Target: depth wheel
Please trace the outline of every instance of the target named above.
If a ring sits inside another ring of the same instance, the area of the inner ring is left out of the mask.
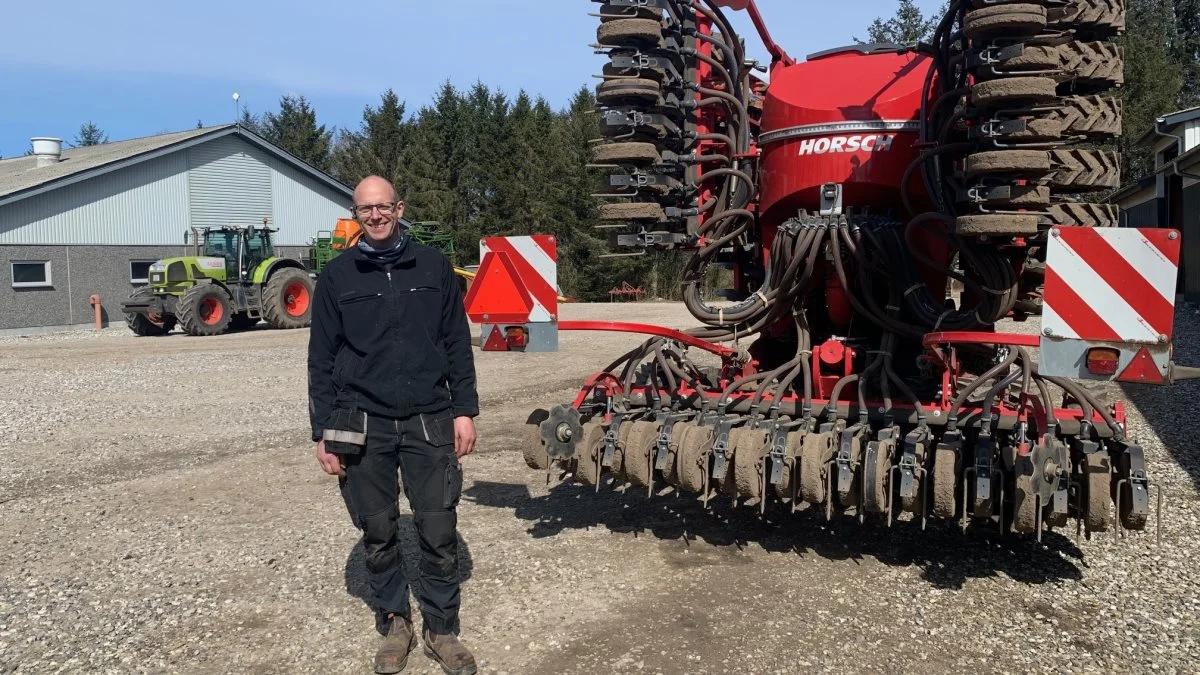
[[[662,22],[652,19],[635,19],[618,19],[602,22],[597,30],[597,43],[607,47],[615,47],[626,46],[647,49],[652,49],[658,47],[662,40]]]
[[[1004,214],[986,214],[980,215],[960,216],[956,218],[956,232],[960,234],[975,235],[1012,235],[1035,234],[1039,229],[1040,218],[1036,215]]]
[[[660,204],[647,202],[633,202],[631,203],[606,203],[598,205],[599,220],[610,221],[662,222],[667,219]]]
[[[974,105],[983,107],[1012,104],[1018,102],[1026,104],[1051,101],[1057,99],[1057,81],[1047,77],[1017,77],[986,81],[975,84],[972,88],[971,99]]]
[[[627,142],[625,143],[615,143],[595,146],[593,150],[593,162],[599,164],[616,164],[646,167],[661,163],[662,159],[657,147],[653,143],[639,142]]]
[[[602,105],[611,106],[631,105],[636,106],[657,106],[661,98],[661,89],[659,83],[653,80],[640,78],[623,78],[604,81],[597,86],[596,91],[597,102]]]
[[[542,471],[546,470],[550,465],[550,460],[543,440],[540,435],[538,424],[525,424],[520,439],[523,459],[529,468]]]
[[[1036,4],[1020,3],[984,7],[967,13],[964,19],[964,27],[967,37],[974,38],[998,33],[1006,37],[1012,35],[1035,35],[1046,27],[1047,19],[1047,9]]]

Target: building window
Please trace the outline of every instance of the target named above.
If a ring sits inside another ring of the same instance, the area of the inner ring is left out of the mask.
[[[130,260],[130,282],[136,284],[141,284],[148,283],[149,267],[156,261],[148,260]]]
[[[12,287],[17,288],[44,288],[52,286],[51,267],[50,261],[15,261],[11,263]]]

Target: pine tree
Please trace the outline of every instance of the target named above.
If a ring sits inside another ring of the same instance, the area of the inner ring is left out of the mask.
[[[894,16],[885,21],[882,17],[877,17],[867,29],[868,37],[867,42],[874,43],[911,44],[931,37],[934,30],[941,21],[949,7],[948,1],[940,10],[926,18],[921,11],[912,0],[899,0],[899,6]],[[854,36],[854,41],[861,44],[863,41]]]
[[[1170,113],[1180,108],[1184,71],[1177,57],[1180,42],[1176,26],[1174,8],[1171,0],[1128,0],[1127,31],[1122,40],[1125,56],[1125,82],[1120,94],[1123,100],[1123,133],[1119,141],[1125,182],[1133,182],[1154,171],[1154,158],[1152,148],[1136,145],[1140,138],[1151,129],[1156,117]]]
[[[393,90],[388,90],[382,94],[379,108],[373,108],[369,105],[364,107],[360,129],[356,132],[344,130],[339,134],[333,153],[332,167],[335,176],[344,183],[352,185],[369,175],[379,175],[391,181],[399,194],[405,191],[407,180],[403,160],[412,126],[404,121],[405,107]]]
[[[267,113],[264,117],[262,128],[264,138],[307,163],[323,171],[329,170],[332,132],[326,130],[325,125],[318,125],[315,111],[303,95],[296,97],[286,95],[280,98],[280,108],[278,113]]]
[[[108,142],[108,137],[94,122],[88,121],[80,126],[73,143],[73,147],[84,147],[98,145]]]

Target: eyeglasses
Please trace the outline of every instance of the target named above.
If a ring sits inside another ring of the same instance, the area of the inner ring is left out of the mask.
[[[396,208],[398,204],[390,203],[377,204],[357,205],[352,207],[352,212],[359,217],[365,218],[370,216],[372,211],[377,209],[381,215],[388,216],[392,214]]]

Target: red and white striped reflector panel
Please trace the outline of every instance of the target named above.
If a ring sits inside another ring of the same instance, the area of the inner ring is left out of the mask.
[[[1051,230],[1048,240],[1043,298],[1042,327],[1051,337],[1112,342],[1160,343],[1171,339],[1180,251],[1180,236],[1177,230],[1150,228],[1114,228],[1058,227]]]
[[[556,321],[558,312],[557,263],[556,238],[552,235],[534,235],[530,236],[487,237],[480,240],[480,265],[476,277],[464,300],[468,316],[476,323],[531,323]]]

